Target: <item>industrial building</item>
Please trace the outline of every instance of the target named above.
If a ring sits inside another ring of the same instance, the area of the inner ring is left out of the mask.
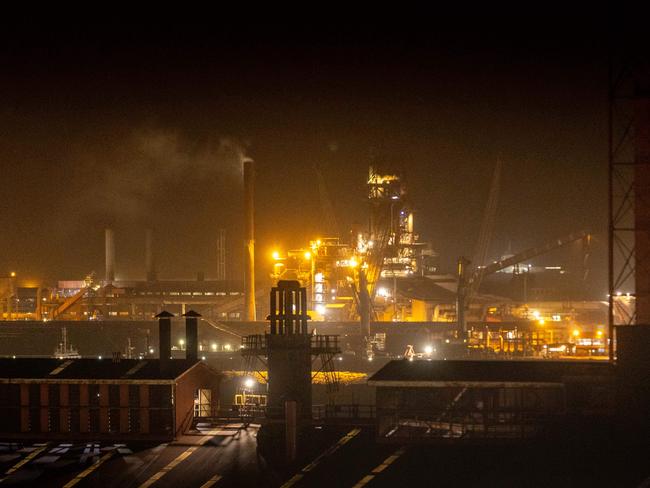
[[[600,362],[492,361],[454,361],[401,360],[390,362],[368,380],[368,385],[376,387],[376,400],[378,439],[383,442],[407,443],[412,442],[446,443],[451,442],[483,443],[488,442],[514,442],[567,437],[576,418],[582,424],[598,425],[603,419],[610,419],[615,411],[614,368],[610,363]]]
[[[187,345],[185,359],[172,359],[171,332],[171,313],[164,311],[159,314],[159,359],[122,359],[120,353],[114,353],[112,358],[0,358],[0,433],[6,438],[125,439],[170,440],[185,432],[195,417],[210,417],[218,408],[220,375],[204,362],[198,360],[198,313],[189,310],[185,315],[185,341]]]
[[[190,425],[195,415],[210,414],[215,406],[212,399],[218,399],[219,375],[203,362],[188,360],[172,360],[168,368],[161,367],[161,360],[153,359],[142,360],[82,359],[63,360],[39,358],[2,358],[0,362],[0,432],[5,439],[95,439],[170,440],[183,433]]]

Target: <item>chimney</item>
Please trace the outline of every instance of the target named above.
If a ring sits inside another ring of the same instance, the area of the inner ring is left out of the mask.
[[[255,298],[254,254],[254,162],[250,159],[244,159],[243,164],[244,196],[245,218],[245,260],[244,293],[245,297],[244,310],[244,320],[249,321],[256,321]]]
[[[186,325],[186,359],[196,361],[198,360],[198,318],[202,315],[192,310],[182,315],[185,317]]]
[[[105,278],[106,282],[112,283],[115,279],[115,251],[114,234],[112,229],[107,228],[105,231],[105,261],[106,269]]]
[[[171,318],[175,316],[167,311],[161,311],[156,317],[159,321],[159,356],[161,367],[166,364],[168,364],[171,358]]]
[[[217,254],[217,280],[225,282],[226,280],[226,233],[225,229],[218,229]]]
[[[153,229],[147,229],[145,236],[145,258],[146,276],[146,280],[149,282],[157,281],[157,277],[155,269],[155,263],[153,251]]]

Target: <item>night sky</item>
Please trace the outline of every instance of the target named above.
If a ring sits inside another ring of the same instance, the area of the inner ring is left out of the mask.
[[[37,22],[19,22],[3,34],[0,71],[0,164],[2,168],[0,211],[0,275],[15,270],[22,275],[50,279],[79,279],[93,269],[103,278],[103,228],[110,224],[117,232],[117,278],[143,278],[144,228],[155,227],[160,278],[191,278],[203,270],[208,278],[215,276],[217,229],[227,229],[235,279],[242,259],[241,176],[236,153],[239,147],[257,161],[257,237],[258,273],[264,276],[271,249],[298,246],[325,234],[314,164],[321,165],[342,235],[353,222],[366,222],[365,185],[369,164],[403,172],[416,214],[416,231],[440,252],[443,268],[450,271],[459,254],[472,254],[497,156],[505,163],[499,208],[490,255],[496,258],[510,246],[517,251],[584,228],[595,233],[591,289],[604,295],[606,287],[607,144],[607,53],[603,22],[571,19],[496,18],[448,19],[414,15],[411,19],[352,21],[336,17],[316,23],[274,22],[229,22],[225,17],[203,28],[168,24],[146,27],[128,24],[57,28]],[[574,248],[545,257],[545,261],[577,267],[581,254]]]

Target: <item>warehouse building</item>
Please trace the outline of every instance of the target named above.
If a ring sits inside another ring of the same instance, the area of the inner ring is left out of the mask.
[[[170,440],[187,431],[195,417],[209,417],[218,407],[220,375],[197,357],[196,313],[188,312],[186,319],[186,335],[188,346],[185,359],[170,359],[170,314],[164,312],[160,315],[161,359],[122,359],[116,354],[113,359],[91,358],[71,359],[39,358],[0,358],[0,435],[4,438],[59,439]]]
[[[523,361],[454,361],[401,360],[390,362],[368,380],[368,385],[376,387],[377,428],[380,441],[402,443],[407,442],[455,443],[516,442],[567,435],[572,430],[579,431],[586,425],[592,427],[612,416],[615,410],[614,370],[610,363],[601,362]]]

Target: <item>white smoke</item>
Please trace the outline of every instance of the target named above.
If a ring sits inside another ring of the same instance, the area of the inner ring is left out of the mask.
[[[113,146],[107,153],[98,154],[91,148],[84,148],[84,155],[80,156],[74,180],[77,192],[77,200],[88,213],[104,215],[107,219],[128,220],[145,218],[152,211],[152,207],[165,189],[207,179],[213,182],[215,190],[223,193],[240,179],[242,161],[247,157],[243,144],[231,138],[222,137],[204,138],[191,138],[176,131],[152,129],[133,131],[126,140]]]

